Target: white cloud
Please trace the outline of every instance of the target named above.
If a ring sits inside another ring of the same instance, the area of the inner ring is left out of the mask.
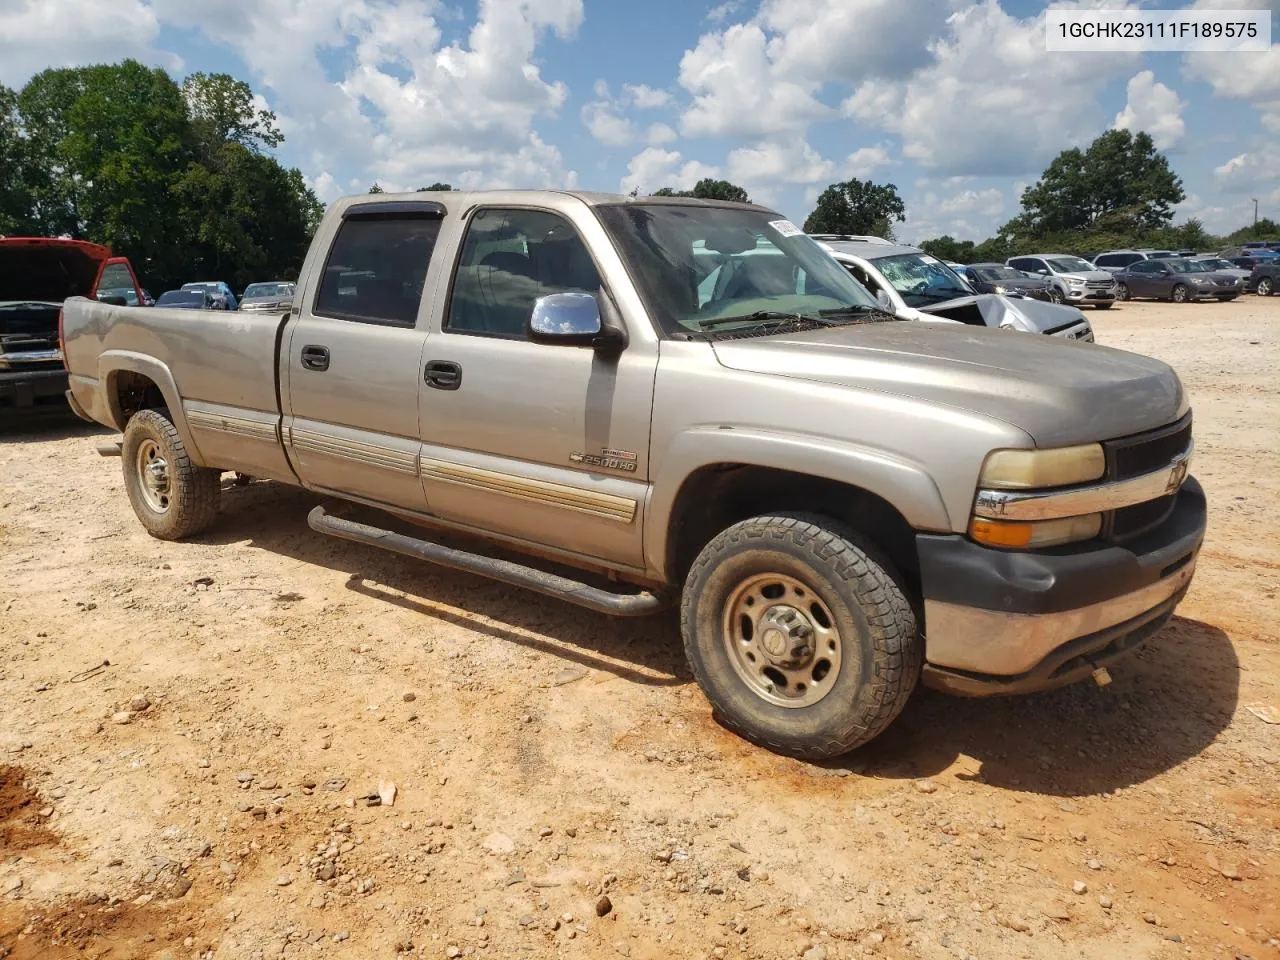
[[[1280,43],[1274,42],[1269,51],[1227,54],[1207,52],[1185,54],[1185,72],[1192,78],[1203,80],[1210,84],[1216,96],[1249,100],[1260,104],[1280,100]],[[1273,14],[1273,41],[1280,39],[1274,36],[1277,27],[1275,15],[1276,7],[1274,0],[1199,0],[1191,6],[1195,9],[1238,9],[1271,10]]]
[[[742,5],[742,0],[728,0],[710,9],[705,16],[706,20],[714,22],[720,22],[726,19],[738,11]]]
[[[662,145],[673,141],[677,139],[678,135],[674,129],[667,124],[663,123],[655,123],[650,125],[646,133],[646,140],[651,145]]]
[[[728,154],[728,178],[732,181],[744,185],[766,186],[784,183],[793,184],[813,183],[831,177],[836,165],[823,157],[804,140],[790,140],[785,142],[769,141],[754,146],[735,149]]]
[[[581,120],[596,140],[607,146],[623,146],[634,141],[638,135],[634,125],[630,120],[619,115],[615,104],[605,100],[590,101],[581,110]]]
[[[627,193],[637,188],[644,193],[649,194],[663,187],[671,187],[678,190],[691,189],[698,180],[709,177],[720,177],[719,168],[694,161],[682,162],[683,158],[679,152],[665,150],[659,147],[648,147],[630,159],[627,171],[620,183],[621,192]]]
[[[624,101],[629,103],[639,109],[657,109],[668,105],[671,101],[671,94],[665,90],[652,88],[644,84],[625,84],[622,89]]]
[[[1139,57],[1136,53],[1045,55],[1044,12],[1024,20],[1010,15],[994,0],[985,0],[954,12],[946,21],[946,33],[933,44],[934,61],[902,81],[875,79],[864,82],[841,104],[844,115],[901,135],[904,155],[941,174],[1014,174],[1036,170],[1067,145],[1092,138],[1102,123],[1097,96],[1110,80],[1130,70]]]
[[[861,179],[869,179],[880,170],[892,164],[893,160],[888,148],[884,143],[871,146],[860,148],[849,155],[845,163],[845,171],[849,177]]]
[[[1272,189],[1280,179],[1280,144],[1267,142],[1260,145],[1257,149],[1242,153],[1228,160],[1214,170],[1214,177],[1225,192],[1249,192]]]
[[[1144,131],[1150,135],[1156,147],[1163,150],[1177,145],[1185,133],[1185,124],[1181,115],[1184,104],[1172,89],[1155,80],[1152,70],[1143,70],[1130,79],[1127,86],[1127,104],[1115,117],[1113,125],[1116,129],[1129,130],[1135,132]]]
[[[967,190],[938,202],[938,210],[943,213],[952,214],[983,213],[991,216],[997,216],[1004,208],[1004,195],[999,189],[991,188],[980,191]]]
[[[33,73],[48,67],[75,66],[130,57],[176,70],[182,67],[182,60],[173,54],[160,52],[153,46],[161,28],[153,8],[141,0],[106,2],[99,0],[3,0],[0,4],[0,82],[12,85],[21,84]]]

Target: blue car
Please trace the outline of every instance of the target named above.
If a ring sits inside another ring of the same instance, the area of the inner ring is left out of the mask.
[[[180,288],[185,291],[198,291],[210,294],[214,300],[214,309],[236,310],[238,306],[237,300],[229,285],[221,281],[212,281],[208,282],[194,282],[185,284]]]

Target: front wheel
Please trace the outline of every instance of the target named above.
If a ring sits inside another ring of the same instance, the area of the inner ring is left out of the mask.
[[[1261,296],[1270,296],[1274,291],[1274,284],[1271,278],[1263,277],[1258,282],[1256,290],[1257,294]]]
[[[143,410],[133,416],[126,426],[122,448],[122,462],[126,489],[136,516],[151,535],[161,540],[177,540],[197,534],[212,524],[218,511],[220,496],[220,471],[197,466],[192,462],[174,425],[164,411]]]
[[[1176,284],[1171,291],[1171,300],[1175,303],[1184,303],[1187,299],[1187,287],[1182,284]]]
[[[1056,304],[1061,304],[1064,299],[1063,295],[1059,289],[1055,286],[1051,286],[1048,291],[1049,302]]]
[[[1118,283],[1116,287],[1116,299],[1119,301],[1126,301],[1130,299],[1130,293],[1128,287],[1123,283]]]
[[[898,716],[918,680],[924,648],[912,606],[890,564],[842,524],[821,516],[781,514],[745,520],[720,533],[701,551],[687,578],[682,596],[681,622],[684,645],[693,672],[722,724],[748,740],[780,753],[813,760],[839,756],[875,738]]]

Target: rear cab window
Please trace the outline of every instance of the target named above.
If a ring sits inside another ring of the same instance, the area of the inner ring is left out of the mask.
[[[430,262],[440,230],[444,210],[437,204],[372,204],[350,208],[333,241],[313,306],[314,315],[347,321],[404,327],[415,325]]]

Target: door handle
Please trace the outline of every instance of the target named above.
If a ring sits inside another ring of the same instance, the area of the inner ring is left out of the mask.
[[[328,348],[320,345],[304,345],[301,351],[301,364],[306,369],[319,372],[327,370],[330,362],[330,353]]]
[[[462,371],[459,364],[449,361],[429,361],[426,365],[424,373],[425,383],[434,388],[444,390],[456,390],[460,387],[462,380]]]

